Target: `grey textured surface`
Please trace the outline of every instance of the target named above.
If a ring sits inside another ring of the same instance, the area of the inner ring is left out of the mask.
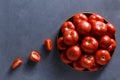
[[[119,50],[120,42],[119,44],[120,38],[119,39],[120,32],[120,10],[119,6],[120,4],[120,0],[0,0],[0,80],[119,80],[120,78],[120,57]],[[50,38],[55,42],[56,35],[63,21],[70,16],[76,13],[81,12],[85,12],[83,11],[93,12],[101,14],[103,16],[109,21],[116,26],[117,30],[116,36],[117,42],[117,47],[115,51],[115,53],[111,61],[105,68],[100,71],[96,72],[81,72],[75,71],[70,68],[62,63],[59,58],[58,51],[57,53],[56,47],[50,52],[45,51],[43,44],[44,39],[49,37]],[[33,64],[28,62],[28,58],[29,54],[32,50],[36,50],[40,53],[42,57],[41,61],[37,64]],[[17,69],[13,71],[9,70],[12,62],[16,57],[20,57],[23,59],[24,63],[22,66]]]

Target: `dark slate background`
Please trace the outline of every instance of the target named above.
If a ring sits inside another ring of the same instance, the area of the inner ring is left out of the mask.
[[[120,80],[120,57],[119,50],[120,42],[119,44],[120,38],[119,39],[120,30],[120,7],[119,9],[120,4],[120,0],[0,0],[0,80]],[[117,46],[115,53],[110,63],[103,69],[97,72],[83,72],[75,71],[64,64],[60,61],[58,53],[55,46],[54,45],[54,49],[50,52],[45,51],[43,44],[44,39],[48,38],[52,38],[52,39],[55,43],[56,36],[61,24],[62,24],[65,19],[76,13],[83,12],[87,12],[91,12],[98,13],[105,17],[111,23],[116,26],[117,30],[116,34]],[[30,63],[28,60],[29,53],[33,50],[37,50],[41,54],[42,58],[40,62],[36,64]],[[10,68],[12,62],[16,57],[20,57],[23,59],[24,63],[22,66],[17,69],[13,71]]]

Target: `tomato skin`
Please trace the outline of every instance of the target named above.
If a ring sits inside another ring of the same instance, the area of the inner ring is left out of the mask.
[[[84,52],[86,52],[86,54],[93,54],[98,48],[98,42],[95,38],[88,36],[84,38],[82,42],[81,47]]]
[[[51,39],[47,38],[49,39],[46,39],[44,42],[46,50],[51,51],[53,47],[53,43]]]
[[[66,31],[63,35],[64,43],[67,45],[75,45],[78,41],[79,37],[77,32],[74,30],[70,30]]]
[[[64,43],[63,38],[64,37],[59,37],[57,40],[57,47],[59,50],[63,50],[67,49],[67,45]]]
[[[107,32],[110,37],[113,37],[115,34],[116,30],[115,26],[114,26],[110,23],[108,23],[106,24],[107,28]]]
[[[99,21],[95,21],[92,25],[92,31],[95,35],[100,36],[107,34],[107,25],[106,27],[105,23]]]
[[[76,46],[73,46],[69,48],[68,49],[66,52],[66,54],[67,58],[71,60],[71,61],[75,61],[79,59],[81,55],[81,51],[80,47]]]
[[[68,64],[72,63],[73,62],[66,57],[66,52],[65,51],[60,54],[60,58],[63,63]]]
[[[104,65],[105,65],[109,62],[111,58],[110,53],[106,50],[98,50],[95,55],[95,59],[97,64]]]
[[[75,27],[73,23],[69,21],[67,21],[62,24],[61,29],[62,33],[66,32],[66,31],[71,29],[75,30]]]
[[[81,71],[85,70],[85,68],[81,66],[78,62],[73,62],[73,68],[76,70]]]
[[[92,14],[88,19],[88,21],[92,24],[96,21],[104,22],[104,19],[101,15],[97,14]]]
[[[79,34],[83,36],[85,36],[89,34],[91,30],[91,25],[86,21],[80,21],[76,27],[76,29],[78,33]]]
[[[82,13],[77,13],[79,14],[75,14],[73,18],[73,22],[75,25],[76,26],[77,26],[79,22],[85,20],[83,21],[88,21],[88,19],[86,15]]]
[[[13,62],[11,66],[13,70],[14,69],[15,69],[21,66],[23,63],[22,59],[18,58],[16,58]]]
[[[41,57],[39,53],[36,51],[32,51],[30,54],[29,59],[34,62],[36,63],[40,61]]]
[[[107,35],[105,35],[101,37],[99,41],[99,44],[102,49],[106,49],[110,46],[111,42],[111,38]]]
[[[108,48],[109,53],[110,52],[114,50],[115,50],[116,46],[116,42],[113,38],[112,40],[111,38],[110,45]]]
[[[100,69],[100,65],[99,65],[95,63],[92,67],[88,68],[89,71],[96,71]]]
[[[92,55],[85,55],[87,54],[83,55],[82,56],[79,63],[81,64],[81,66],[88,69],[94,65],[95,61],[94,56]]]

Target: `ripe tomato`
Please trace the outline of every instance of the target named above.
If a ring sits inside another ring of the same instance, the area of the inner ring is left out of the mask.
[[[45,47],[48,51],[51,51],[53,47],[53,43],[51,39],[47,39],[44,41]]]
[[[78,41],[79,37],[77,32],[74,30],[70,30],[66,31],[63,35],[64,43],[68,45],[75,45]]]
[[[100,67],[101,66],[95,63],[92,67],[88,68],[89,71],[97,71]]]
[[[13,62],[11,66],[13,70],[14,69],[15,69],[22,65],[23,61],[19,58],[16,58]]]
[[[92,55],[85,55],[87,54],[83,55],[82,56],[79,62],[80,63],[82,67],[87,68],[89,68],[93,66],[95,62],[94,56]]]
[[[66,57],[66,52],[65,51],[60,54],[60,58],[63,63],[68,64],[72,63],[73,62]]]
[[[86,21],[80,21],[76,27],[76,29],[78,33],[79,34],[84,36],[90,33],[91,29],[91,25]]]
[[[92,25],[92,31],[95,35],[100,36],[107,34],[107,25],[106,27],[105,23],[99,21],[95,21]]]
[[[96,21],[104,22],[104,19],[101,15],[97,14],[92,14],[88,19],[88,20],[91,24],[95,22]]]
[[[69,21],[67,21],[62,24],[61,29],[62,33],[66,32],[66,31],[71,29],[75,30],[75,27],[73,23]]]
[[[64,37],[59,37],[57,40],[57,47],[59,50],[63,50],[67,49],[67,45],[64,43],[63,38]]]
[[[110,45],[108,48],[109,53],[110,52],[114,50],[116,47],[116,42],[113,38],[112,40],[111,38]]]
[[[111,23],[107,23],[106,25],[107,27],[107,31],[108,35],[112,37],[113,36],[115,35],[116,30],[115,25],[114,27]]]
[[[102,49],[106,49],[110,46],[111,42],[111,38],[107,35],[105,35],[101,37],[99,43],[99,44]]]
[[[39,62],[41,58],[40,54],[36,51],[33,51],[31,52],[29,57],[31,61],[35,62]]]
[[[83,20],[87,21],[88,19],[86,15],[82,13],[77,13],[79,14],[74,15],[73,19],[73,23],[77,26],[78,23]]]
[[[81,55],[81,52],[80,47],[76,46],[73,46],[69,48],[68,49],[66,53],[67,58],[71,60],[71,61],[75,61],[78,60]]]
[[[110,53],[106,50],[98,50],[95,55],[95,59],[97,63],[101,65],[105,65],[109,62],[111,58]]]
[[[76,70],[81,71],[85,70],[85,68],[81,66],[82,65],[77,62],[73,62],[72,65],[73,63],[73,68]]]
[[[88,54],[91,54],[95,52],[98,48],[98,42],[95,38],[88,36],[84,38],[81,44],[81,46],[82,50]]]

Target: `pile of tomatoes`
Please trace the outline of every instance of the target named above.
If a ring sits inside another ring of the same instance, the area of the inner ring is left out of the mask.
[[[115,36],[116,28],[110,23],[105,20],[101,15],[93,13],[80,13],[76,14],[67,20],[63,23],[59,32],[57,40],[57,47],[60,53],[60,57],[61,61],[70,66],[76,70],[83,71],[96,71],[107,64],[110,60],[116,47],[116,43]]]

